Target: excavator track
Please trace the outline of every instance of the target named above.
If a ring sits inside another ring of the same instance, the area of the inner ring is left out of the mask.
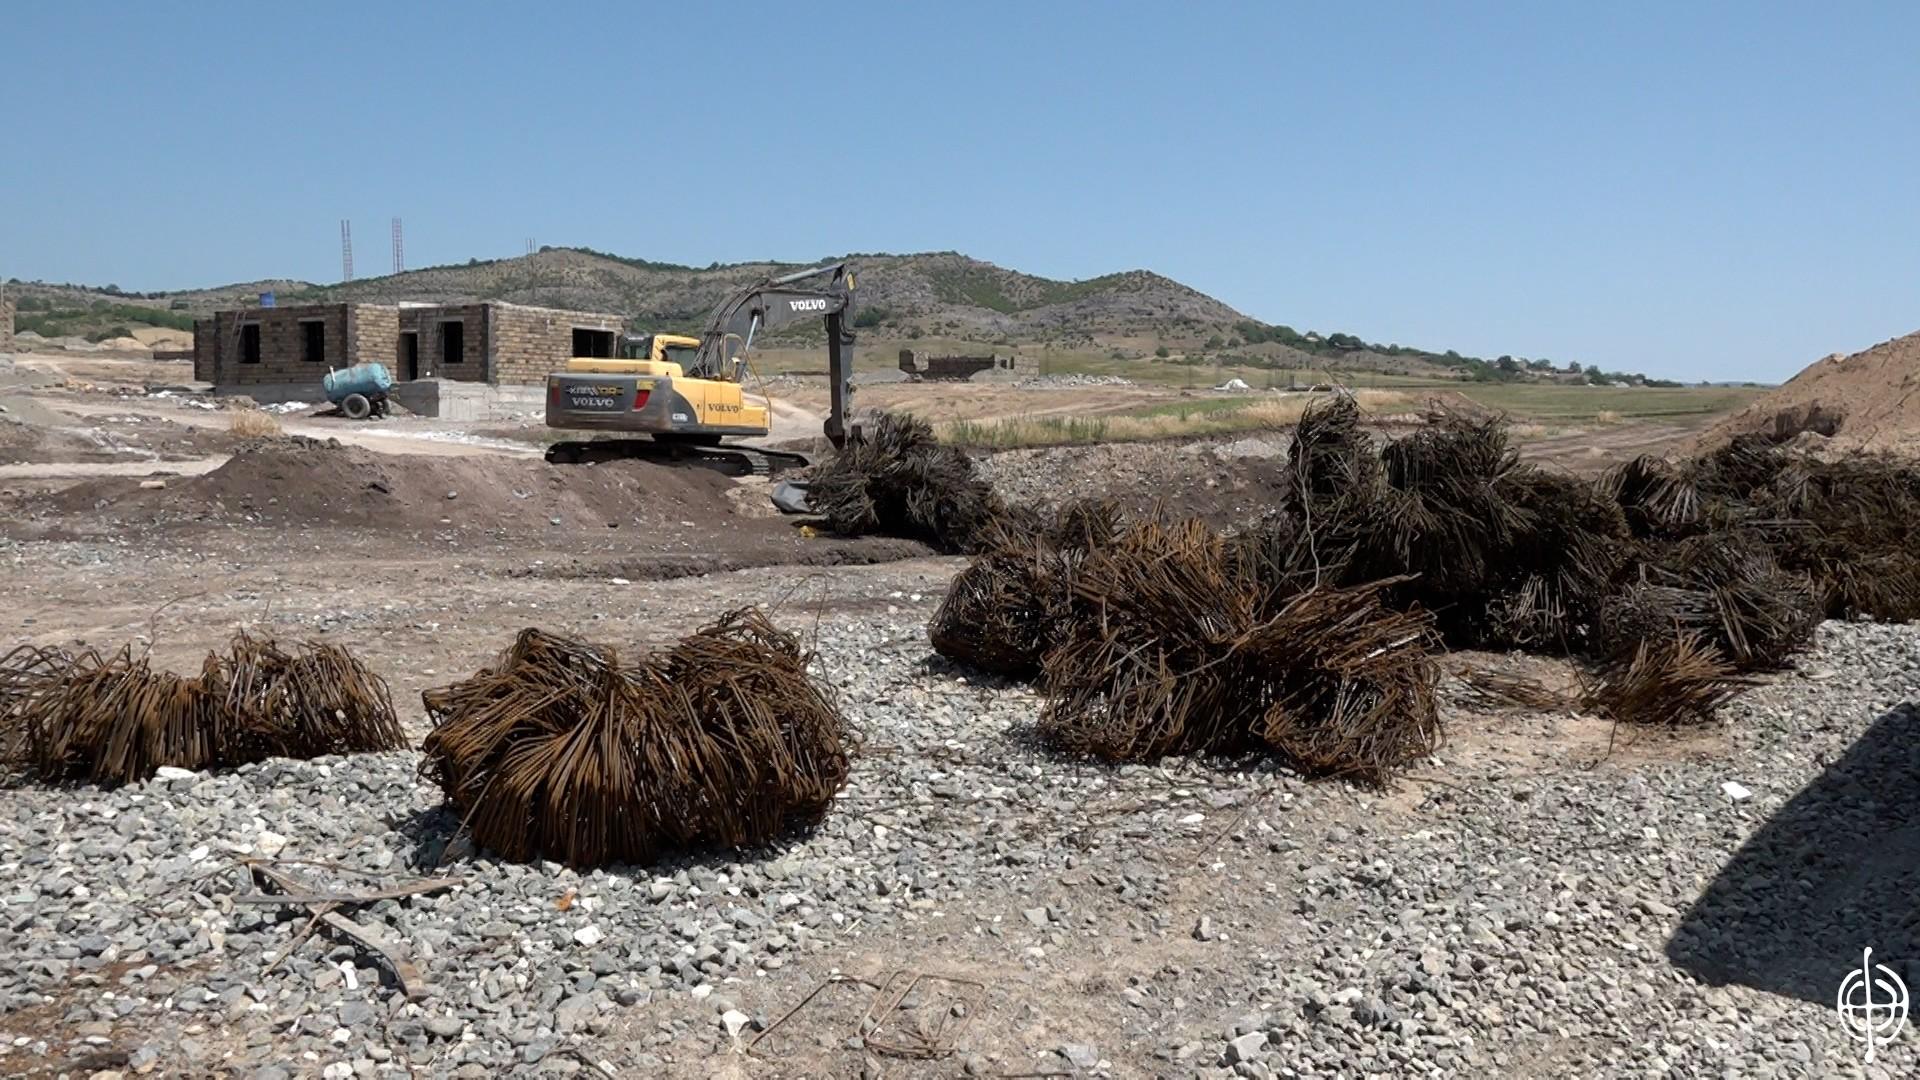
[[[623,460],[644,460],[680,466],[711,468],[729,475],[770,477],[785,470],[803,468],[813,463],[808,456],[797,452],[742,445],[725,444],[709,446],[642,438],[577,440],[554,443],[546,450],[545,459],[553,465],[590,464]]]

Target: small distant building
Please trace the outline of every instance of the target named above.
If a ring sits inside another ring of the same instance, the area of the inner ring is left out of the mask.
[[[916,380],[967,380],[979,372],[992,370],[1013,371],[1016,364],[1015,356],[1000,357],[996,354],[980,356],[966,356],[958,355],[934,356],[921,354],[912,349],[900,349],[898,356],[899,369]]]
[[[490,302],[464,304],[325,304],[228,310],[196,321],[194,333],[194,378],[265,400],[311,400],[327,370],[370,362],[386,364],[398,385],[434,380],[483,384],[497,388],[543,388],[547,374],[560,370],[575,355],[611,356],[626,325],[623,316]],[[454,392],[423,389],[421,394],[395,393],[411,408],[440,416],[437,400]]]

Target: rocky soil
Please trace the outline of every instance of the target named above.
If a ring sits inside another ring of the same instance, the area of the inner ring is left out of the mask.
[[[1821,1000],[1702,979],[1706,965],[1780,953],[1783,925],[1827,921],[1841,940],[1857,922],[1849,907],[1803,903],[1790,868],[1729,860],[1868,730],[1911,737],[1920,640],[1910,629],[1828,623],[1804,665],[1730,707],[1724,730],[1613,743],[1603,726],[1576,717],[1447,708],[1453,739],[1438,759],[1387,793],[1302,779],[1258,762],[1176,761],[1161,767],[1096,768],[1052,758],[1030,741],[1037,702],[1028,690],[970,679],[931,656],[922,631],[952,559],[863,568],[783,569],[636,586],[595,632],[622,641],[709,618],[720,601],[787,599],[778,618],[818,641],[817,666],[862,739],[850,785],[823,827],[768,849],[584,874],[549,865],[514,866],[469,851],[409,752],[175,776],[118,791],[9,789],[0,801],[0,1071],[32,1074],[291,1075],[951,1076],[955,1075],[1272,1076],[1908,1076],[1920,1049],[1897,1043],[1869,1070],[1835,1021],[1830,1000],[1855,945],[1828,956]],[[304,929],[305,911],[259,902],[239,863],[270,858],[328,890],[358,892],[443,874],[462,879],[446,891],[351,909],[419,968],[427,990],[409,1002],[368,955]],[[489,617],[479,585],[440,600],[464,665],[422,672],[406,634],[372,636],[366,621],[418,622],[420,608],[385,617],[373,603],[345,625],[405,691],[481,662],[521,616]],[[928,984],[907,999],[951,1032],[952,1053],[927,1061],[886,1056],[859,1023],[873,991],[839,982],[780,1024],[808,993],[839,973],[879,983],[895,970],[955,976],[979,985]],[[1911,801],[1874,797],[1830,804],[1865,835],[1910,825]],[[290,579],[273,618],[289,633],[329,599]],[[188,602],[218,622],[229,600]],[[1881,796],[1882,773],[1848,777]]]

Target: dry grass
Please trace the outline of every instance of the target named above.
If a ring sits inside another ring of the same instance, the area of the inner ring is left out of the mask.
[[[958,445],[998,449],[1107,442],[1137,442],[1256,431],[1292,426],[1312,405],[1326,403],[1329,395],[1304,392],[1253,393],[1241,398],[1210,398],[1155,406],[1131,412],[1104,416],[1013,417],[987,421],[953,420],[935,429],[941,441]],[[1384,415],[1414,413],[1423,405],[1420,395],[1408,392],[1362,389],[1352,394],[1363,413]]]
[[[233,412],[230,422],[230,433],[245,438],[272,438],[281,436],[283,432],[282,425],[276,416],[259,409],[247,408]]]

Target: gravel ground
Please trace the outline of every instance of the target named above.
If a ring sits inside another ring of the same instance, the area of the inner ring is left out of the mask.
[[[1763,826],[1784,809],[1829,809],[1865,834],[1910,827],[1910,806],[1844,766],[1864,732],[1895,749],[1875,760],[1911,766],[1920,639],[1911,628],[1827,624],[1803,665],[1729,707],[1725,730],[1607,745],[1608,732],[1575,717],[1448,710],[1454,742],[1395,792],[1303,780],[1263,763],[1192,761],[1109,770],[1055,761],[1030,742],[1036,703],[1027,690],[967,679],[930,656],[922,627],[938,596],[899,589],[819,626],[819,668],[864,741],[847,792],[822,828],[773,849],[584,876],[553,865],[513,866],[464,851],[413,753],[265,764],[218,776],[187,775],[112,792],[7,790],[0,815],[0,1073],[287,1076],[463,1075],[924,1076],[1087,1073],[1120,1076],[1908,1076],[1920,1059],[1911,1035],[1868,1068],[1835,1019],[1830,996],[1863,944],[1894,958],[1900,944],[1852,940],[1863,915],[1851,904],[1801,903],[1810,875],[1756,856],[1819,857]],[[237,860],[274,857],[329,888],[363,889],[445,872],[465,877],[452,890],[358,907],[352,917],[399,945],[427,979],[425,996],[406,1002],[365,955],[320,937],[299,941],[305,915],[248,902]],[[963,975],[984,987],[948,1018],[963,1021],[954,1055],[930,1063],[878,1057],[860,1040],[858,988],[824,994],[745,1055],[742,1048],[836,971],[871,978],[899,969]],[[1827,996],[1761,989],[1800,929],[1837,948],[1804,982]],[[870,598],[891,570],[838,571]],[[1714,962],[1742,981],[1713,987],[1694,974]],[[1810,786],[1833,761],[1849,784]]]

